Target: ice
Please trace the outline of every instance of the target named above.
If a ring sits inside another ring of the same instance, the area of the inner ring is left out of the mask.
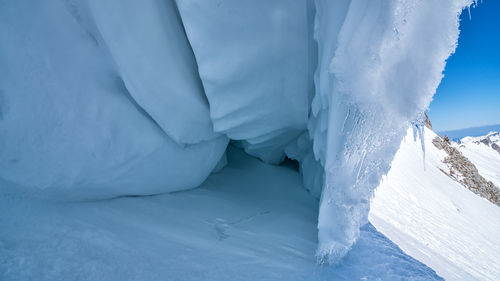
[[[366,222],[369,209],[369,201],[382,176],[387,173],[394,155],[410,121],[415,120],[428,106],[441,79],[445,61],[455,49],[459,31],[458,15],[470,1],[374,1],[352,0],[338,35],[336,49],[328,68],[321,69],[316,84],[327,85],[323,95],[316,93],[317,105],[313,100],[313,107],[329,112],[326,143],[324,133],[320,133],[325,121],[318,117],[311,125],[317,158],[324,159],[325,179],[321,202],[318,226],[319,230],[319,244],[318,255],[321,261],[336,263],[344,256],[359,235],[359,227]],[[321,35],[323,28],[334,28],[318,13],[315,30]],[[318,0],[316,10],[329,15],[336,8]],[[325,37],[317,36],[319,46],[336,38],[338,33],[324,31]],[[334,79],[323,83],[321,79]]]
[[[316,159],[312,148],[312,144],[308,132],[305,132],[294,141],[287,146],[285,150],[286,155],[291,159],[297,160],[299,163],[299,169],[302,176],[302,181],[305,188],[316,198],[320,198],[323,186],[324,179],[323,166]]]
[[[278,163],[284,158],[284,147],[305,129],[308,120],[309,100],[314,90],[313,81],[316,59],[316,50],[312,32],[314,13],[313,1],[307,0],[292,1],[282,0],[263,0],[243,2],[235,0],[222,2],[213,0],[202,1],[192,0],[178,0],[177,2],[187,35],[196,57],[200,75],[210,106],[210,114],[216,131],[226,134],[231,139],[246,140],[245,146],[248,152],[269,162]]]
[[[446,60],[455,49],[459,31],[458,15],[471,0],[361,0],[343,1],[313,0],[201,1],[196,0],[158,1],[56,1],[45,3],[21,0],[0,3],[0,175],[2,189],[23,190],[53,199],[93,199],[177,191],[199,186],[212,171],[224,172],[226,147],[230,138],[248,153],[269,163],[278,164],[286,157],[298,160],[304,186],[313,195],[320,198],[318,225],[318,257],[321,262],[339,263],[360,235],[360,227],[366,223],[371,198],[383,175],[387,173],[407,128],[427,108],[441,79]]]
[[[423,166],[425,170],[425,123],[424,125],[425,116],[424,114],[420,114],[422,115],[418,117],[418,119],[413,122],[412,121],[413,137],[414,141],[420,140],[420,143],[422,152]]]
[[[131,0],[124,1],[118,0],[108,1],[88,0],[88,5],[103,47],[108,51],[117,67],[117,71],[122,78],[130,94],[173,140],[181,144],[188,143],[192,144],[219,137],[214,133],[212,123],[209,118],[209,108],[198,73],[195,58],[185,34],[182,23],[173,0],[161,1],[148,0],[139,2]]]
[[[90,198],[104,198],[127,194],[150,194],[196,187],[208,176],[224,152],[227,142],[225,137],[219,137],[209,140],[183,146],[174,142],[157,122],[151,118],[151,113],[139,108],[121,75],[121,68],[116,66],[96,29],[87,28],[84,19],[90,15],[83,13],[79,15],[67,1],[52,1],[48,3],[28,1],[15,1],[1,4],[0,15],[0,92],[2,98],[2,119],[0,123],[0,172],[3,191],[9,186],[18,190],[27,189],[42,196],[54,199],[67,198],[77,199]],[[209,122],[201,125],[183,115],[176,126],[189,127],[185,132],[206,130]],[[193,105],[190,115],[202,115],[208,110]],[[174,78],[179,80],[182,75],[180,71]],[[192,71],[186,71],[184,75],[192,75]],[[167,72],[164,80],[170,79]],[[171,104],[178,100],[170,99]]]

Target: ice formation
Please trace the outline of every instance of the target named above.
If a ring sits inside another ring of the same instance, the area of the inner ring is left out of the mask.
[[[221,169],[225,162],[224,153],[229,140],[239,141],[246,152],[270,163],[280,163],[286,156],[299,161],[305,188],[320,198],[318,255],[321,261],[335,263],[346,254],[358,237],[360,227],[366,222],[371,197],[382,176],[386,173],[409,124],[426,109],[441,79],[445,61],[455,48],[459,32],[458,14],[473,0],[318,0],[198,1],[194,0],[136,1],[56,0],[45,2],[21,0],[0,3],[0,179],[3,190],[22,191],[54,199],[91,199],[175,191],[199,186],[212,171]]]
[[[179,11],[198,64],[200,75],[210,107],[210,115],[215,131],[222,133],[235,140],[241,140],[247,152],[271,163],[278,163],[283,160],[285,146],[305,130],[308,120],[309,101],[314,91],[313,76],[315,67],[316,47],[313,38],[313,2],[308,0],[292,1],[283,0],[233,1],[219,1],[177,0]]]
[[[128,194],[148,194],[192,188],[200,184],[217,164],[227,145],[227,137],[214,133],[209,118],[208,105],[198,76],[195,62],[173,2],[167,1],[161,4],[154,1],[120,3],[119,7],[106,6],[109,2],[52,1],[44,2],[22,0],[2,4],[0,11],[0,87],[2,119],[0,123],[0,177],[5,183],[1,185],[26,189],[46,197],[79,199],[106,198]],[[101,12],[110,15],[108,19]]]

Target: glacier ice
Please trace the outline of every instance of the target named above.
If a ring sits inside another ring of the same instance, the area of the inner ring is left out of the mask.
[[[270,163],[279,163],[286,157],[298,160],[305,188],[320,199],[318,223],[318,257],[322,262],[336,263],[345,255],[359,236],[361,226],[366,223],[371,197],[382,176],[386,173],[409,124],[426,109],[441,79],[446,60],[455,49],[459,31],[458,15],[473,0],[319,0],[197,1],[193,0],[137,1],[56,0],[45,2],[21,0],[0,3],[0,181],[3,190],[20,191],[55,199],[94,199],[175,191],[199,186],[212,171],[218,171],[226,165],[225,151],[229,140],[236,141],[248,153]]]
[[[219,1],[177,0],[179,11],[198,64],[200,76],[210,105],[210,114],[216,132],[224,133],[231,139],[242,140],[246,151],[268,162],[279,163],[283,158],[286,144],[298,136],[306,127],[308,118],[309,100],[314,90],[312,75],[315,67],[316,50],[313,38],[313,2],[309,0],[289,1],[285,0],[229,1]]]
[[[87,2],[102,42],[117,67],[117,71],[122,78],[127,89],[135,100],[174,141],[183,144],[187,143],[194,144],[204,140],[211,140],[221,135],[213,132],[212,123],[209,118],[209,110],[208,105],[199,76],[195,58],[185,34],[174,1],[143,1],[139,2],[131,0],[123,1],[105,1],[89,0]]]
[[[154,58],[131,60],[125,68],[114,61],[109,52],[109,45],[93,21],[87,20],[95,14],[84,14],[85,9],[65,1],[42,2],[21,0],[2,4],[0,11],[0,90],[2,98],[2,119],[0,123],[0,176],[6,186],[29,188],[35,193],[52,198],[56,195],[74,199],[89,198],[103,198],[127,194],[150,194],[196,187],[207,177],[225,151],[227,138],[210,132],[212,124],[207,121],[195,121],[205,115],[208,119],[208,104],[203,97],[203,92],[186,81],[197,81],[195,64],[186,64],[181,58],[177,65],[165,64],[179,69],[161,74],[163,63],[157,56],[168,56],[172,50],[160,48]],[[164,100],[180,110],[156,117],[151,109],[136,102],[135,97],[140,96],[151,104],[163,102],[154,98],[163,93]],[[135,79],[144,84],[152,83],[138,78],[155,74],[160,82],[154,82],[160,91],[145,90]],[[172,132],[187,139],[177,144],[172,133],[163,128],[173,121]],[[174,94],[168,86],[175,82],[178,87]],[[144,68],[134,65],[138,60],[145,64]],[[176,18],[172,18],[175,27],[181,28]],[[160,126],[161,118],[168,121]],[[200,134],[194,139],[193,131]],[[195,165],[197,173],[190,171]],[[187,88],[181,88],[183,80]],[[197,130],[189,127],[196,124]],[[149,68],[153,74],[145,72]],[[129,56],[136,57],[132,51]],[[129,88],[129,82],[135,85]]]

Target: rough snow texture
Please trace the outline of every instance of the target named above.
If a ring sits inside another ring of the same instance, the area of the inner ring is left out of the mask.
[[[368,220],[369,201],[383,174],[387,173],[393,157],[410,121],[417,119],[428,105],[441,79],[445,61],[455,49],[459,31],[458,15],[469,1],[374,1],[352,0],[339,32],[324,32],[324,28],[330,28],[328,15],[340,7],[330,1],[317,1],[317,15],[316,29],[319,47],[336,39],[336,49],[326,48],[333,53],[331,62],[321,57],[319,61],[329,66],[324,68],[318,68],[319,74],[317,85],[327,84],[324,89],[320,88],[313,100],[313,115],[315,106],[323,111],[329,111],[327,121],[323,118],[313,120],[309,127],[313,137],[316,157],[324,164],[325,178],[319,213],[319,258],[335,263],[346,253],[359,235],[359,227]],[[326,133],[319,133],[327,126]],[[324,79],[334,79],[325,83]]]
[[[229,139],[238,140],[246,152],[271,163],[280,163],[286,155],[299,161],[305,187],[313,194],[321,197],[319,220],[319,256],[321,261],[336,263],[345,255],[359,236],[360,226],[367,222],[370,198],[382,175],[388,172],[391,161],[410,121],[417,119],[429,103],[440,81],[446,58],[454,51],[458,35],[458,15],[470,0],[343,0],[337,1],[313,0],[203,1],[192,0],[98,1],[57,0],[46,2],[20,0],[0,3],[0,117],[0,178],[3,186],[52,198],[106,198],[123,195],[140,195],[181,190],[198,186],[213,170],[225,165],[223,155]]]
[[[497,280],[500,275],[500,223],[500,208],[487,200],[477,195],[443,172],[449,173],[449,166],[443,162],[449,155],[445,150],[437,148],[433,143],[437,135],[429,129],[425,129],[426,160],[424,170],[420,139],[414,140],[410,129],[394,159],[391,169],[376,191],[371,206],[369,220],[377,229],[387,236],[406,252],[429,266],[447,280]],[[483,166],[476,165],[479,171],[493,169],[498,172],[500,166],[489,165]]]

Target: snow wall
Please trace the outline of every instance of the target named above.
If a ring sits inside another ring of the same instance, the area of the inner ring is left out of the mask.
[[[336,263],[344,256],[359,236],[359,228],[367,221],[370,199],[382,176],[388,172],[391,162],[410,123],[418,119],[429,104],[441,79],[446,60],[455,49],[459,32],[459,14],[473,0],[299,0],[207,1],[191,0],[106,0],[57,0],[45,1],[20,0],[0,2],[0,183],[3,191],[58,200],[100,199],[126,195],[142,195],[196,188],[212,171],[221,169],[225,162],[224,153],[230,139],[236,141],[248,153],[270,163],[279,164],[286,156],[299,161],[305,188],[320,199],[318,257],[321,262]]]

